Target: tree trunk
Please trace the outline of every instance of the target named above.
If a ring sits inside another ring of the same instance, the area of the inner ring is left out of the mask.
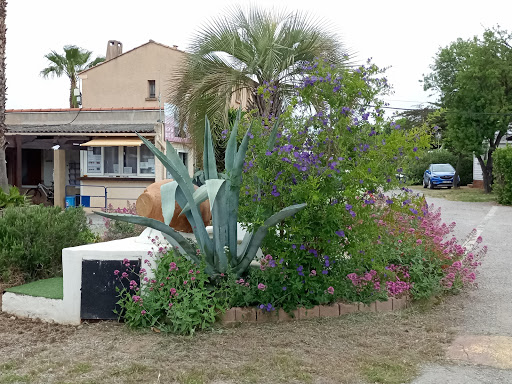
[[[5,25],[6,16],[7,0],[0,0],[0,188],[6,192],[8,192],[8,187],[7,170],[5,158],[6,141],[5,134],[7,130],[5,123],[6,88],[5,61],[6,33],[6,23]]]
[[[70,108],[75,108],[74,95],[74,90],[76,87],[76,81],[74,77],[71,77],[70,94],[69,100],[70,104]]]
[[[477,156],[477,159],[480,165],[482,172],[484,188],[485,193],[491,193],[492,191],[492,152],[490,148],[488,152],[488,156],[487,165],[483,160],[482,156]]]

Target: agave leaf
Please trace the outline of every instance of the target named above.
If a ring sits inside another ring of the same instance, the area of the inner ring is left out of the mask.
[[[275,123],[271,133],[267,142],[267,150],[272,151],[274,148],[277,136],[277,132],[279,123],[279,118],[278,118]]]
[[[223,183],[217,183],[211,187],[219,189],[214,190],[215,196],[210,196],[210,202],[214,199],[215,203],[212,207],[213,236],[215,249],[214,264],[218,272],[223,273],[227,271],[228,263],[229,261],[226,252],[226,248],[228,245],[228,220],[230,219],[226,213],[226,199],[227,197],[225,193],[226,184],[222,182]]]
[[[178,187],[178,183],[175,181],[174,181],[164,184],[160,188],[161,195],[162,213],[164,218],[164,222],[167,226],[170,223],[174,214],[176,201],[175,197],[176,191]]]
[[[225,181],[224,179],[208,179],[210,180],[206,180],[206,187],[209,201],[210,205],[210,210],[213,211],[213,208],[215,200],[219,192],[220,188],[221,188]],[[226,213],[225,211],[224,214]]]
[[[231,178],[233,185],[240,185],[240,178],[242,173],[242,169],[246,154],[248,148],[249,136],[253,123],[252,121],[250,128],[248,129],[236,154],[231,174]]]
[[[197,189],[195,191],[193,195],[194,202],[196,206],[200,204],[207,199],[208,199],[208,193],[206,184],[203,185]],[[180,214],[180,215],[184,214],[189,211],[190,211],[190,205],[187,203]]]
[[[203,161],[203,165],[205,180],[218,178],[216,162],[211,134],[210,123],[207,117],[205,115],[205,123],[204,144]]]
[[[249,241],[245,254],[240,255],[241,259],[236,271],[237,275],[241,275],[246,270],[250,263],[254,258],[269,228],[273,226],[303,209],[308,204],[304,203],[302,204],[298,204],[287,207],[281,210],[270,217],[255,231],[252,237]]]
[[[101,212],[97,211],[94,213],[108,218],[127,222],[152,228],[161,232],[168,235],[174,239],[186,253],[191,255],[195,255],[195,250],[185,238],[179,233],[161,221],[145,217],[134,215],[113,213]]]
[[[230,136],[226,147],[225,156],[225,167],[227,172],[230,173],[233,168],[233,166],[237,150],[237,136],[238,128],[241,117],[241,105],[237,112],[237,114]]]

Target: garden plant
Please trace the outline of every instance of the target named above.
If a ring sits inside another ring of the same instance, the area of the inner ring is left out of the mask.
[[[316,60],[303,67],[302,82],[288,108],[279,118],[248,113],[244,119],[237,118],[231,130],[226,150],[225,179],[217,173],[209,129],[205,133],[204,170],[205,184],[193,193],[190,179],[172,148],[164,155],[145,142],[172,173],[177,183],[170,183],[162,188],[164,224],[132,216],[121,219],[160,229],[171,245],[159,247],[151,278],[142,273],[140,287],[127,281],[119,299],[124,316],[131,326],[153,326],[177,332],[190,332],[213,324],[212,312],[235,306],[255,306],[267,312],[282,308],[286,311],[339,301],[367,303],[405,295],[420,300],[474,285],[479,264],[486,251],[478,237],[475,249],[466,249],[451,234],[456,223],[443,224],[439,210],[427,205],[424,199],[403,186],[398,177],[406,164],[416,163],[429,144],[428,133],[421,128],[404,130],[396,123],[385,118],[381,96],[390,90],[383,71],[369,61],[364,65],[351,69]],[[202,227],[195,228],[198,248],[177,236],[167,225],[173,213],[175,197],[194,228],[194,208],[208,197],[213,207],[214,245],[202,239]],[[231,212],[238,212],[238,220],[246,226],[249,234],[234,254],[236,237],[224,237],[237,222],[226,223],[226,217],[234,217]],[[274,85],[266,82],[258,91],[262,102],[271,102]],[[259,268],[246,269],[260,244],[265,256],[259,262]],[[198,273],[197,282],[191,285],[186,270]],[[188,319],[184,327],[184,313],[194,314],[194,320]],[[114,214],[101,213],[109,218],[120,218]]]

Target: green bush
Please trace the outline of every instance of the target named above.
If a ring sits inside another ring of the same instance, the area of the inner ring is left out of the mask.
[[[211,327],[219,314],[225,311],[227,304],[225,286],[228,277],[221,274],[219,283],[214,292],[209,282],[209,276],[204,272],[206,264],[197,265],[164,246],[156,238],[152,240],[157,248],[153,251],[155,257],[152,262],[145,260],[148,270],[141,268],[139,273],[140,285],[130,278],[131,266],[127,259],[123,260],[124,267],[121,271],[117,270],[113,272],[123,285],[123,289],[118,290],[120,311],[115,311],[125,322],[129,326],[135,328],[147,328],[154,327],[161,331],[182,334],[192,334],[197,330],[203,330]]]
[[[75,208],[63,210],[59,207],[47,207],[39,205],[37,206],[11,207],[4,209],[0,218],[0,279],[5,283],[9,282],[11,276],[21,274],[26,281],[56,276],[60,274],[62,265],[61,252],[63,248],[81,245],[96,241],[96,236],[87,228],[86,217],[82,208]]]
[[[445,149],[441,149],[435,150],[426,153],[415,161],[410,163],[405,170],[405,172],[409,180],[414,184],[421,184],[424,172],[428,168],[430,164],[442,164],[446,163],[451,164],[455,169],[457,162],[457,156]],[[473,158],[466,156],[462,158],[460,166],[459,175],[461,181],[460,185],[466,185],[473,182]]]
[[[512,147],[507,147],[498,149],[494,152],[493,157],[494,165],[493,170],[494,182],[493,189],[497,195],[497,199],[500,204],[512,205]]]
[[[0,188],[0,209],[16,206],[22,206],[26,204],[26,197],[20,193],[18,187],[11,186],[8,193],[6,193]]]

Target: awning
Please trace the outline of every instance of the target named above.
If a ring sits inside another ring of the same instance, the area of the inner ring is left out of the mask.
[[[143,144],[142,140],[137,137],[129,137],[125,138],[121,137],[109,137],[111,138],[106,138],[94,139],[87,142],[81,144],[81,146],[107,147],[114,146],[140,146]]]

